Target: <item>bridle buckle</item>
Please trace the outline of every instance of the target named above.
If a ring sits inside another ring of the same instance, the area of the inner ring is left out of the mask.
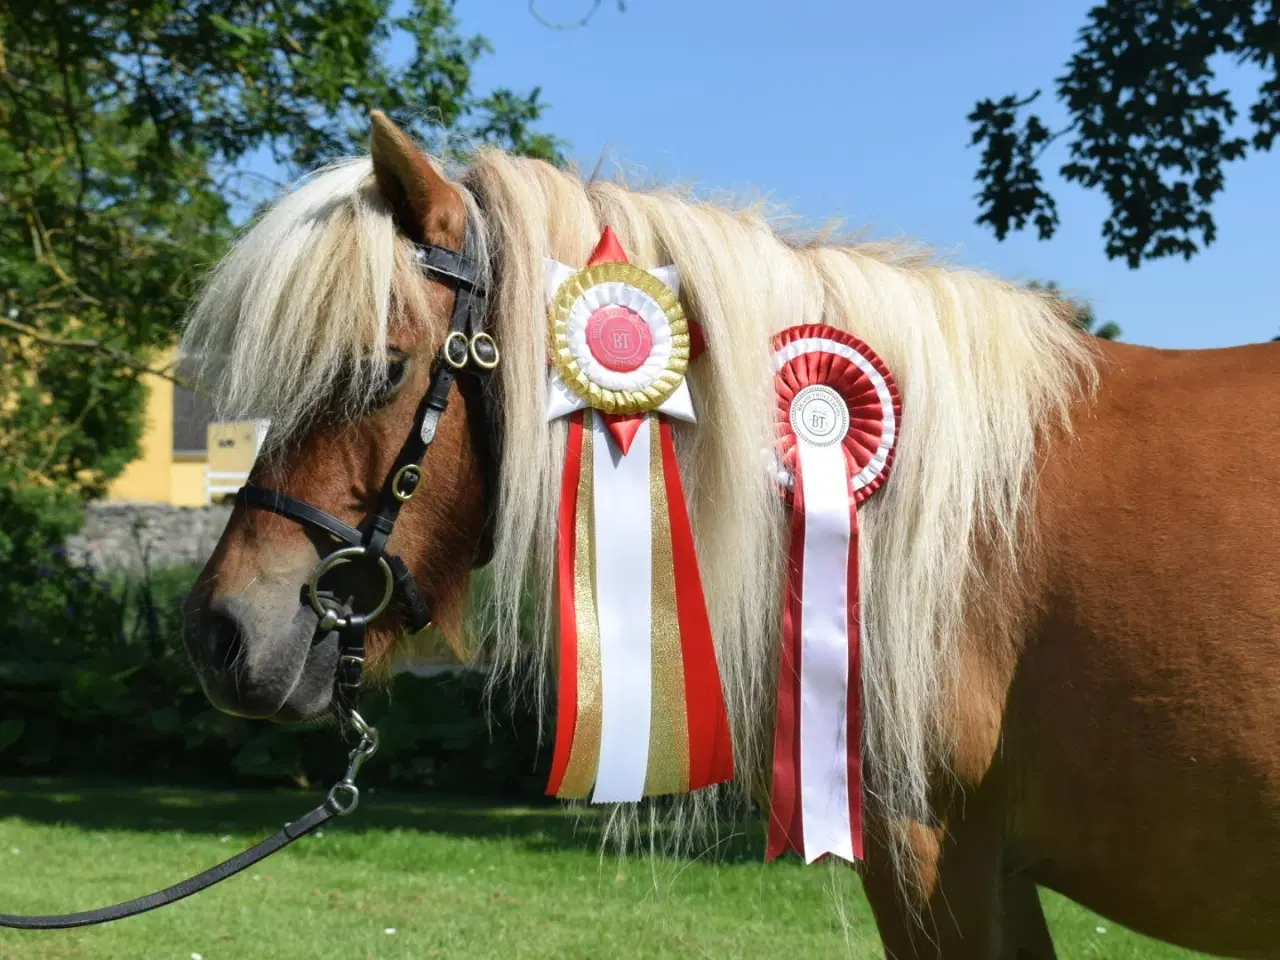
[[[408,463],[400,468],[393,477],[390,487],[393,496],[402,503],[409,501],[417,490],[422,480],[422,469],[417,463]]]

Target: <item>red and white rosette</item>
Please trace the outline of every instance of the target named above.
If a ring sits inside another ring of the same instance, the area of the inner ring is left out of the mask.
[[[674,266],[645,270],[630,264],[613,231],[607,227],[585,268],[576,269],[552,260],[545,263],[550,349],[548,419],[570,418],[559,513],[557,582],[559,642],[557,727],[548,794],[604,802],[635,801],[644,796],[685,792],[732,778],[733,762],[726,709],[669,419],[696,420],[685,374],[696,344],[678,299],[678,278]]]
[[[801,854],[808,864],[830,853],[850,861],[863,858],[861,651],[858,507],[886,483],[902,418],[901,398],[887,366],[864,342],[826,324],[790,327],[773,338],[773,358],[778,407],[776,475],[791,512],[771,796],[771,811],[766,860],[791,850]]]

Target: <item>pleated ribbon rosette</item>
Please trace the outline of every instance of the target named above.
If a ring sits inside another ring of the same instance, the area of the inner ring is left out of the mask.
[[[594,253],[581,271],[549,259],[545,264],[551,359],[548,418],[570,418],[558,524],[559,703],[549,795],[622,803],[648,796],[686,792],[733,778],[733,762],[728,722],[690,523],[669,421],[696,421],[685,374],[691,355],[691,331],[678,300],[678,275],[672,265],[647,271],[630,264],[613,231],[607,226]]]
[[[766,860],[794,850],[809,864],[830,853],[850,861],[863,858],[861,634],[858,507],[883,486],[889,474],[902,417],[900,394],[886,365],[863,341],[826,325],[802,325],[783,330],[773,341],[777,413],[776,478],[791,507],[768,840]]]

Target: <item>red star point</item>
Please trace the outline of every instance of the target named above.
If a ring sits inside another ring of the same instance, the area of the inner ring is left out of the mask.
[[[606,225],[596,248],[587,262],[587,267],[592,267],[604,263],[629,263],[627,256],[611,226]]]

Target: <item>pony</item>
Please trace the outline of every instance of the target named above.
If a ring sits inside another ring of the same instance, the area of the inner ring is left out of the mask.
[[[543,692],[553,671],[555,512],[566,428],[544,417],[547,358],[542,259],[580,265],[608,224],[638,266],[678,265],[684,311],[700,325],[707,347],[688,372],[700,423],[674,427],[738,760],[735,784],[690,796],[678,823],[689,830],[736,797],[767,798],[777,673],[785,511],[761,458],[774,436],[770,336],[795,323],[828,323],[867,341],[895,372],[909,416],[891,481],[862,511],[867,856],[860,871],[888,957],[1039,959],[1055,955],[1036,890],[1043,884],[1132,929],[1191,948],[1245,958],[1280,953],[1280,665],[1279,344],[1184,353],[1099,341],[1077,330],[1054,299],[905,247],[787,234],[755,209],[708,202],[669,188],[636,190],[486,147],[450,177],[389,119],[374,112],[370,155],[324,167],[261,215],[207,278],[181,343],[228,418],[268,417],[272,424],[250,482],[284,491],[353,524],[366,514],[410,425],[450,313],[453,291],[415,267],[415,241],[461,249],[467,231],[488,291],[485,308],[502,356],[498,386],[505,451],[490,505],[474,441],[481,408],[463,384],[440,422],[418,497],[405,506],[390,547],[406,559],[450,645]],[[299,593],[322,550],[314,534],[281,517],[237,506],[185,606],[185,643],[211,702],[238,715],[291,719],[321,715],[330,705],[337,649]],[[497,511],[484,629],[470,629],[469,585],[488,506]],[[369,658],[385,665],[412,643],[394,606],[370,625]]]

